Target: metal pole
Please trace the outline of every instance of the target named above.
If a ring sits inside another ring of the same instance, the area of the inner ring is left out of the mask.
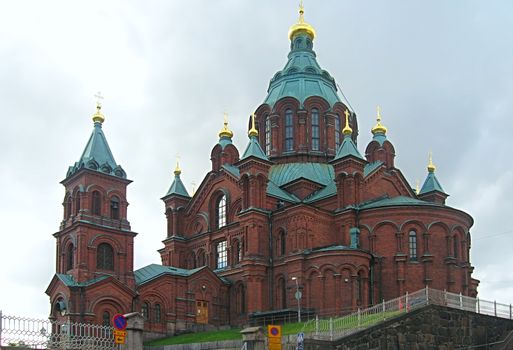
[[[409,296],[408,291],[406,292],[405,303],[406,303],[405,308],[406,312],[410,311],[409,310]]]
[[[510,319],[512,319],[512,306],[510,303]],[[1,310],[0,312],[0,317],[1,315]],[[0,324],[1,326],[1,321]],[[1,333],[1,329],[0,331]],[[0,338],[1,340],[1,336]]]
[[[480,301],[478,297],[477,300],[477,313],[480,314]]]
[[[494,316],[497,317],[497,311],[496,302],[494,299]]]

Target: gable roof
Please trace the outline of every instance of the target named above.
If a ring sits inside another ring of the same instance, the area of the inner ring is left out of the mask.
[[[420,194],[429,193],[427,192],[437,191],[443,193],[445,193],[441,185],[435,175],[434,172],[428,172],[428,174],[424,183],[419,193]]]

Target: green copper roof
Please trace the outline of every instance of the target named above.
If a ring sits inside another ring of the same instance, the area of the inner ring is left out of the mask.
[[[169,266],[165,266],[156,264],[151,264],[135,271],[134,272],[135,280],[137,285],[143,284],[163,275],[169,275],[182,276],[186,277],[206,267],[195,268],[190,270],[188,269],[183,269]]]
[[[351,156],[364,160],[364,159],[358,150],[350,135],[345,135],[343,141],[340,145],[338,149],[335,157],[334,160],[339,159],[341,159],[348,156]]]
[[[359,206],[359,209],[367,209],[380,207],[391,206],[403,206],[416,205],[433,206],[433,203],[420,200],[404,196],[391,197],[393,198],[385,197],[379,198],[373,201],[368,202],[363,204]]]
[[[334,180],[334,170],[332,165],[321,163],[288,163],[284,164],[276,164],[271,167],[268,178],[280,187],[297,179],[304,178],[323,185],[327,185]]]
[[[337,191],[336,185],[334,181],[328,183],[325,187],[317,191],[308,197],[304,199],[305,204],[306,203],[310,203],[326,198],[336,195],[336,191]]]
[[[419,193],[420,194],[422,194],[434,191],[445,193],[442,187],[436,177],[434,173],[435,172],[428,172],[427,178],[426,179]]]
[[[256,137],[255,136],[251,136],[248,144],[241,159],[245,159],[250,157],[254,157],[268,161],[269,161],[269,159],[265,154],[260,145]]]
[[[183,183],[180,178],[180,174],[175,173],[175,177],[167,193],[166,192],[166,196],[173,195],[178,195],[186,197],[190,197]]]
[[[230,164],[226,164],[222,165],[222,169],[223,168],[233,175],[238,178],[240,178],[240,172],[239,168]]]
[[[102,276],[80,283],[79,283],[74,280],[72,275],[62,274],[56,274],[56,275],[66,286],[71,287],[84,287],[89,286],[107,278],[109,277],[107,276]]]
[[[382,133],[377,133],[373,136],[373,140],[378,142],[382,147],[384,143],[387,139],[386,135]]]
[[[287,63],[283,69],[274,75],[270,82],[268,90],[268,94],[264,102],[272,107],[279,100],[284,97],[294,97],[300,102],[301,106],[308,97],[313,96],[319,96],[325,99],[332,106],[341,99],[337,96],[337,88],[334,78],[326,71],[321,68],[316,59],[316,53],[312,50],[313,44],[311,38],[305,34],[299,34],[294,37],[291,46],[291,50],[289,54]]]
[[[144,267],[134,271],[136,285],[140,285],[151,281],[162,276],[167,275],[187,277],[192,275],[201,270],[209,268],[205,266],[193,269],[183,269],[170,266],[166,266],[155,264],[151,264]],[[229,284],[229,282],[226,278],[218,276],[223,282]]]
[[[301,202],[300,199],[293,194],[287,192],[282,189],[272,181],[268,181],[267,186],[266,193],[271,196],[290,202],[294,203],[298,203]]]
[[[376,162],[369,163],[365,165],[364,170],[364,177],[366,177],[380,167],[384,163],[381,161],[374,161]]]
[[[102,130],[101,123],[95,121],[93,131],[83,152],[78,162],[68,168],[67,177],[72,175],[82,168],[86,168],[122,178],[126,178],[126,174],[121,166],[117,165],[107,142],[107,140]]]
[[[221,145],[221,149],[224,150],[224,149],[227,145],[232,144],[232,142],[231,138],[225,136],[221,136],[223,137],[220,137],[218,144]]]

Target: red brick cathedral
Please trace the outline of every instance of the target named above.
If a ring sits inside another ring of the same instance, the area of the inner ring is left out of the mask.
[[[246,324],[261,317],[287,315],[297,311],[296,291],[301,291],[300,306],[304,313],[321,314],[352,310],[418,290],[426,286],[476,296],[479,281],[472,278],[473,268],[469,262],[471,215],[445,205],[447,195],[435,175],[435,167],[430,158],[426,179],[421,189],[414,190],[394,163],[395,152],[378,110],[377,123],[372,129],[373,138],[362,155],[357,146],[358,124],[356,115],[340,98],[334,78],[318,64],[313,47],[316,30],[304,20],[301,8],[298,22],[289,29],[290,49],[285,67],[271,78],[266,98],[249,120],[247,144],[241,154],[234,144],[226,121],[210,154],[211,168],[192,198],[180,179],[181,171],[177,166],[172,184],[163,198],[167,223],[167,235],[160,250],[162,265],[153,264],[134,270],[133,262],[134,236],[127,217],[127,186],[131,182],[114,158],[102,129],[104,118],[98,105],[92,134],[78,162],[69,168],[65,179],[64,214],[56,239],[56,272],[46,292],[51,297],[51,317],[65,317],[84,322],[109,323],[113,314],[139,311],[145,316],[147,331],[170,333],[199,324],[223,325]]]

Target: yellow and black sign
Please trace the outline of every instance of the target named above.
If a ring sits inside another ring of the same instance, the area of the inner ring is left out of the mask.
[[[116,344],[125,344],[126,337],[127,333],[126,331],[116,330],[113,331],[113,332],[115,343]]]
[[[277,325],[268,325],[268,334],[269,346],[269,350],[282,350],[282,341],[281,336],[282,338],[281,326]]]

